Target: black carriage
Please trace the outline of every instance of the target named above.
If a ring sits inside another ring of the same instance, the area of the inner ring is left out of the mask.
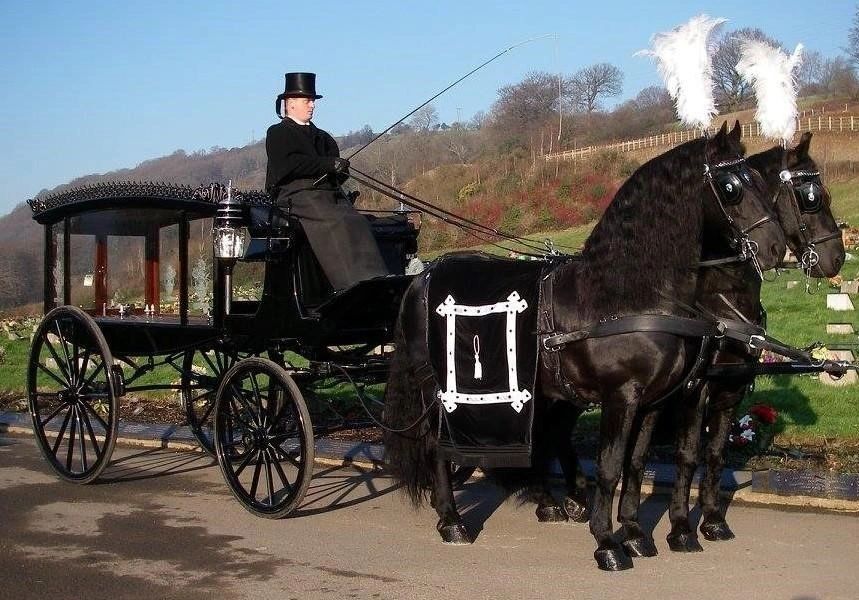
[[[196,189],[162,184],[110,183],[74,190],[30,202],[35,220],[45,227],[44,319],[35,333],[28,370],[29,405],[36,439],[45,458],[62,479],[87,484],[100,476],[110,460],[118,431],[119,397],[131,392],[169,389],[179,394],[189,427],[205,451],[215,455],[232,492],[249,511],[264,517],[284,517],[300,503],[309,484],[314,458],[314,434],[343,422],[343,416],[323,400],[345,382],[363,404],[374,401],[364,387],[385,381],[393,329],[400,300],[411,278],[405,274],[407,262],[415,254],[420,214],[412,211],[366,212],[392,275],[363,282],[334,294],[296,219],[261,192],[239,192],[217,184]]]

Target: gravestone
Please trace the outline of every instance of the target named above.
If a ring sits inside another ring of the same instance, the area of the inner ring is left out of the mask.
[[[792,280],[786,282],[786,289],[792,289],[798,286],[799,282],[794,280]]]
[[[851,370],[839,379],[835,379],[826,373],[820,373],[818,377],[823,384],[837,387],[859,383],[859,374],[855,371]],[[855,359],[853,352],[849,350],[829,350],[828,357],[830,360],[841,361],[847,361],[851,362]]]
[[[848,335],[854,333],[854,329],[852,323],[829,323],[826,327],[826,333],[831,334],[843,334]]]
[[[841,311],[850,311],[854,310],[854,306],[848,294],[842,293],[832,293],[827,295],[827,308],[832,310]]]
[[[852,280],[850,281],[842,281],[840,288],[840,292],[843,294],[859,294],[859,280]]]

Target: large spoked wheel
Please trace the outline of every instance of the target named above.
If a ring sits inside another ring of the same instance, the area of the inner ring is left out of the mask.
[[[103,335],[92,318],[74,306],[63,306],[50,310],[36,331],[31,349],[27,379],[30,411],[36,440],[42,453],[50,465],[61,478],[78,483],[90,483],[100,475],[108,464],[116,441],[119,406],[116,394],[116,375],[111,354]]]
[[[302,500],[310,483],[314,458],[313,432],[309,414],[300,390],[284,368],[267,359],[253,357],[239,361],[225,374],[218,390],[215,411],[215,450],[220,468],[234,495],[248,511],[265,518],[282,518],[294,510]]]
[[[204,451],[215,457],[214,442],[214,423],[213,414],[217,391],[223,376],[238,360],[238,354],[220,348],[188,350],[184,355],[181,379],[181,395],[182,405],[189,428]]]

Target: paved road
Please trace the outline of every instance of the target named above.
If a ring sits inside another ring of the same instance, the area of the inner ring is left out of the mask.
[[[537,525],[531,508],[506,499],[487,482],[470,482],[458,497],[471,529],[480,531],[475,544],[469,547],[442,546],[434,530],[435,516],[429,508],[413,512],[383,474],[342,467],[317,469],[306,502],[296,517],[276,522],[252,517],[233,500],[215,465],[196,454],[163,451],[118,449],[101,485],[79,486],[59,482],[48,471],[30,439],[0,436],[0,598],[227,599],[401,598],[544,599],[630,598],[859,599],[859,517],[846,515],[794,512],[736,506],[728,514],[739,539],[725,543],[705,543],[704,554],[672,555],[663,539],[667,531],[664,496],[645,501],[645,522],[654,523],[660,557],[636,560],[634,569],[620,573],[598,572],[592,558],[593,540],[582,525]]]

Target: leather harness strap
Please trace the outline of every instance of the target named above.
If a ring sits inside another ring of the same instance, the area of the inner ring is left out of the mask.
[[[622,334],[646,332],[663,333],[687,337],[720,337],[725,334],[725,326],[718,322],[670,315],[652,314],[644,314],[615,318],[597,323],[576,331],[545,336],[542,340],[543,349],[550,351],[557,351],[567,344],[585,340]]]

